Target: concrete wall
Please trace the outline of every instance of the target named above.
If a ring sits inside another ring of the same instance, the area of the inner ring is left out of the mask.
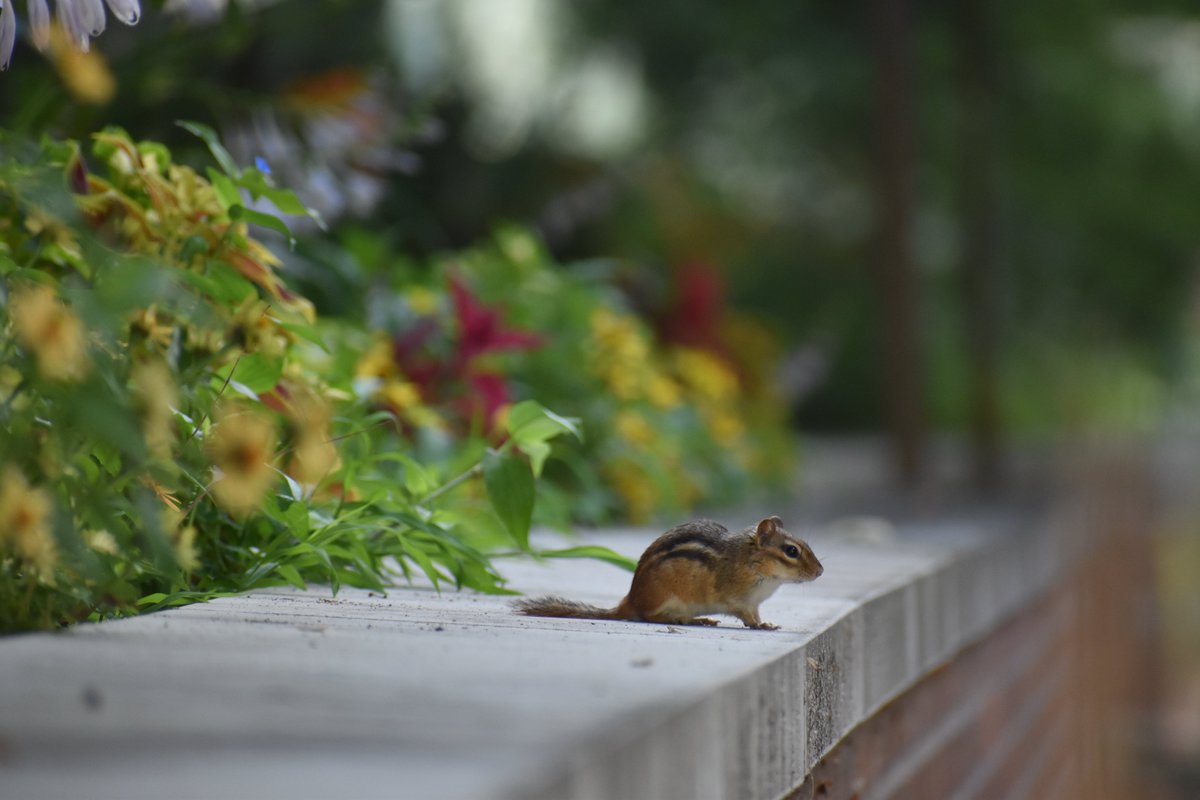
[[[716,628],[516,617],[505,598],[403,586],[387,593],[279,589],[61,633],[0,638],[0,797],[178,798],[213,797],[295,798],[341,796],[470,798],[775,800],[781,798],[1153,797],[1137,758],[1138,716],[1155,687],[1147,535],[1155,512],[1143,466],[1126,458],[1086,458],[1071,484],[989,505],[963,501],[892,515],[860,498],[837,498],[839,511],[772,508],[812,542],[827,571],[812,584],[785,586],[761,610],[781,631],[750,631],[728,621]],[[504,562],[514,588],[530,594],[555,593],[612,605],[629,586],[629,574],[597,561]],[[597,532],[594,539],[636,557],[659,530]],[[883,513],[898,524],[859,519],[828,522],[845,511]],[[745,526],[754,514],[732,514],[723,522]],[[800,525],[807,510],[818,524]]]

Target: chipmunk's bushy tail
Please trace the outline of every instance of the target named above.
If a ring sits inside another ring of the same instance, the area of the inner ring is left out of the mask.
[[[545,596],[537,598],[529,598],[518,600],[512,605],[517,613],[531,616],[587,619],[598,619],[609,620],[626,618],[620,606],[614,608],[606,609],[556,596]]]

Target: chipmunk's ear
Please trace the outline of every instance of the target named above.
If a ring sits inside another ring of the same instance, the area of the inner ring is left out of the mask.
[[[766,545],[779,534],[782,529],[782,520],[777,516],[771,516],[760,521],[757,526],[756,531],[756,536],[757,540],[760,545]]]

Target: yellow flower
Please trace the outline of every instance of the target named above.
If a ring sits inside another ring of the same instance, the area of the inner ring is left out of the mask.
[[[152,455],[159,460],[166,461],[171,458],[174,435],[174,405],[178,402],[170,370],[161,362],[154,361],[135,364],[131,375],[138,411],[140,416],[147,445]]]
[[[617,413],[614,426],[618,434],[628,442],[641,447],[647,447],[653,443],[655,438],[655,431],[643,414],[636,411],[625,409]]]
[[[45,211],[37,208],[30,208],[25,215],[24,226],[29,233],[39,237],[43,240],[53,242],[71,255],[79,257],[80,251],[74,230],[60,219]]]
[[[443,428],[443,421],[435,410],[424,404],[418,387],[412,383],[397,379],[391,379],[379,386],[372,395],[374,401],[386,407],[398,418],[416,427],[431,428]]]
[[[164,349],[170,347],[174,334],[174,328],[171,318],[166,314],[159,312],[153,304],[147,308],[136,311],[130,315],[130,331],[137,334]]]
[[[184,524],[184,514],[177,508],[169,506],[160,511],[160,524],[167,534],[172,545],[177,565],[184,571],[189,572],[193,571],[199,564],[195,543],[197,531],[194,526]]]
[[[405,294],[408,303],[414,312],[421,315],[431,315],[437,310],[438,302],[438,296],[432,291],[423,287],[412,287]]]
[[[402,413],[421,404],[421,397],[418,387],[413,383],[397,380],[389,380],[380,387],[374,394],[376,400],[391,407],[396,413]]]
[[[18,339],[36,355],[39,372],[48,380],[65,381],[77,381],[82,379],[88,368],[86,344],[83,326],[77,316],[60,301],[54,291],[47,286],[38,285],[20,291],[13,296],[11,309],[14,331]]]
[[[223,331],[192,326],[186,328],[188,348],[200,352],[217,353],[224,347],[225,335]]]
[[[679,405],[681,397],[681,391],[679,385],[672,379],[660,373],[655,372],[651,377],[646,389],[647,399],[655,406],[661,409],[670,409]]]
[[[288,467],[288,473],[302,483],[314,484],[319,482],[336,468],[339,459],[336,447],[331,440],[330,427],[332,412],[327,402],[313,393],[300,392],[291,405],[291,415],[296,428],[296,436],[293,458]]]
[[[632,315],[617,313],[605,307],[595,309],[590,319],[591,333],[590,345],[592,368],[618,399],[627,401],[641,398],[647,390],[652,377],[650,357],[650,345],[646,335]]]
[[[0,545],[28,565],[44,582],[53,583],[53,572],[56,561],[56,547],[50,526],[51,497],[44,489],[31,487],[20,470],[7,464],[0,473]]]
[[[239,309],[235,315],[232,331],[233,341],[248,353],[260,352],[268,356],[279,355],[286,347],[288,340],[282,329],[271,314],[271,306],[264,301],[250,297]]]
[[[742,421],[738,415],[729,411],[722,410],[706,415],[706,420],[710,432],[717,443],[727,447],[737,443],[743,434],[745,429]]]
[[[509,417],[512,409],[513,404],[509,402],[501,405],[495,411],[492,422],[493,430],[502,432],[508,430]]]
[[[276,431],[273,422],[265,415],[240,405],[232,404],[223,408],[207,444],[209,455],[220,472],[212,488],[214,500],[235,516],[243,516],[258,508],[264,495],[275,481],[276,473],[271,463],[275,455]]]
[[[88,530],[83,533],[83,537],[86,544],[93,550],[99,553],[110,555],[116,555],[119,549],[116,541],[112,534],[105,530]]]
[[[744,385],[744,392],[754,395],[769,395],[774,391],[775,373],[782,356],[779,342],[767,326],[751,315],[731,314],[726,317],[721,330],[721,338],[726,344],[730,353],[736,354],[736,363]]]
[[[97,51],[82,52],[70,44],[67,36],[58,25],[51,28],[49,56],[64,84],[73,96],[82,103],[101,105],[108,103],[116,93],[116,81],[103,56]]]
[[[172,537],[176,560],[179,567],[186,572],[191,572],[199,566],[199,562],[195,545],[197,530],[194,526],[188,525],[175,528]]]
[[[635,365],[645,361],[649,354],[649,346],[645,335],[631,314],[618,314],[607,307],[600,307],[593,312],[591,319],[591,330],[593,339],[604,354],[629,365]]]
[[[736,401],[739,391],[739,384],[737,376],[727,364],[717,356],[702,350],[682,347],[674,351],[673,358],[676,371],[683,383],[696,393],[700,402],[711,404],[722,404]]]
[[[643,523],[649,520],[654,514],[657,495],[652,483],[642,469],[632,462],[622,459],[605,466],[603,472],[622,500],[629,520],[634,523]]]
[[[398,368],[393,357],[391,341],[382,339],[375,342],[361,357],[355,367],[355,374],[359,377],[390,379],[398,376]]]

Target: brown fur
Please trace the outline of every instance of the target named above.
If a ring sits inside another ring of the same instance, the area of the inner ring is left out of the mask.
[[[636,568],[629,592],[615,608],[605,609],[554,596],[517,601],[515,611],[532,616],[627,620],[677,624],[713,625],[717,623],[698,614],[717,613],[735,616],[750,628],[775,628],[759,618],[758,607],[782,582],[801,582],[816,579],[824,570],[807,544],[784,531],[780,517],[767,517],[755,526],[735,533],[708,519],[688,522],[668,530],[645,550]],[[797,551],[797,557],[787,555],[789,545]]]

